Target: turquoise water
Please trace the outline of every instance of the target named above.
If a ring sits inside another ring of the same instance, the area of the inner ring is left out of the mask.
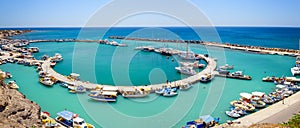
[[[127,99],[120,96],[116,103],[105,103],[92,101],[85,95],[70,94],[66,89],[56,85],[50,88],[42,85],[38,82],[38,76],[34,68],[15,64],[11,64],[1,65],[0,68],[5,71],[10,71],[20,87],[20,91],[28,98],[39,104],[43,110],[49,111],[54,118],[57,112],[66,109],[79,113],[81,117],[85,118],[87,122],[94,124],[98,127],[163,127],[180,127],[188,121],[196,119],[201,115],[206,114],[210,114],[215,117],[220,117],[222,123],[231,118],[227,117],[224,112],[230,107],[229,102],[239,98],[239,92],[246,92],[259,91],[270,92],[275,88],[274,84],[262,82],[261,78],[267,76],[291,76],[290,69],[294,64],[295,58],[282,56],[266,55],[261,55],[231,50],[218,49],[220,55],[212,53],[216,51],[207,51],[205,47],[198,45],[189,45],[194,52],[203,54],[208,52],[214,57],[218,57],[218,64],[222,65],[224,62],[235,65],[235,70],[240,70],[254,78],[250,81],[220,78],[216,77],[212,82],[207,84],[197,83],[188,91],[180,91],[178,97],[163,97],[152,94],[144,98],[138,99]],[[148,45],[156,47],[164,45],[160,43],[125,41],[130,47],[118,48],[112,46],[89,43],[39,43],[29,45],[40,47],[40,52],[34,55],[38,58],[45,54],[53,55],[57,52],[61,53],[65,59],[62,62],[57,64],[54,69],[60,73],[67,75],[74,71],[79,71],[83,80],[104,84],[125,85],[142,85],[152,83],[164,83],[166,79],[173,80],[180,79],[186,77],[175,72],[174,67],[178,65],[176,61],[172,63],[172,58],[168,58],[155,53],[138,52],[132,49],[137,46]],[[26,34],[27,38],[43,37],[44,32],[34,32]],[[95,63],[94,67],[86,66],[86,61],[89,56],[94,56]],[[164,44],[169,47],[185,49],[185,45],[169,44]],[[80,46],[82,49],[74,53],[80,57],[73,58],[73,53],[75,46]],[[95,69],[95,74],[89,76],[90,69]],[[49,31],[45,32],[56,36],[56,32]],[[78,69],[73,65],[83,65]],[[96,47],[96,52],[91,50]],[[61,31],[59,35],[64,35]],[[71,31],[66,33],[73,33]]]

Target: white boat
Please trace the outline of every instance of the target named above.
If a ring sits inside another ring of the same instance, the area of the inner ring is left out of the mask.
[[[193,67],[175,67],[175,68],[179,73],[187,75],[195,75],[197,73],[194,69],[193,71]]]
[[[225,70],[230,70],[234,68],[234,65],[229,66],[228,64],[223,65],[225,66],[221,66],[218,68]]]
[[[294,67],[290,69],[292,70],[291,71],[292,75],[296,76],[294,75],[300,75],[300,67]]]
[[[203,59],[201,57],[196,55],[195,53],[191,52],[182,52],[178,53],[178,56],[185,60],[198,60]]]
[[[188,62],[180,62],[180,65],[184,67],[189,67],[198,68],[202,68],[206,65],[202,64],[198,64],[200,63],[197,61],[192,62],[194,63]]]
[[[62,61],[63,59],[62,55],[58,53],[55,53],[54,57],[52,59],[53,61],[58,62]]]
[[[230,74],[233,76],[243,76],[243,72],[241,71],[237,71]]]
[[[204,83],[207,82],[208,82],[212,80],[212,75],[210,74],[203,74],[205,75],[201,75],[199,79],[201,83],[202,82]]]
[[[14,89],[19,89],[19,87],[16,83],[15,81],[9,81],[8,84],[9,88]]]
[[[40,77],[40,81],[39,79],[40,83],[41,83],[48,86],[53,86],[54,82],[50,80],[52,79],[51,78],[46,76],[47,77],[41,78]]]
[[[8,79],[13,77],[11,73],[9,72],[5,72],[7,80]]]
[[[62,111],[56,114],[58,115],[55,119],[57,122],[65,126],[65,127],[72,128],[94,128],[94,126],[85,122],[86,121],[82,118],[80,118],[78,114],[73,114],[75,113],[66,110]]]
[[[143,91],[136,88],[127,88],[126,90],[122,90],[119,92],[121,92],[123,97],[128,98],[139,98],[147,96],[150,92],[146,91]]]
[[[191,88],[192,86],[190,84],[186,83],[181,83],[179,87],[180,90],[187,90]]]
[[[95,92],[91,92],[88,96],[92,99],[97,101],[110,102],[115,102],[117,97],[117,92],[103,91],[93,91]]]
[[[169,91],[164,93],[163,92],[163,96],[168,97],[176,96],[178,93],[173,91]]]
[[[234,118],[238,118],[242,116],[237,112],[238,111],[232,110],[230,111],[225,111],[226,115],[229,115],[227,116]]]
[[[85,88],[81,85],[77,86],[69,86],[67,87],[71,90],[68,92],[75,93],[85,93],[86,92],[86,88]]]
[[[53,60],[50,64],[51,67],[54,67],[56,64],[55,60],[54,62]]]

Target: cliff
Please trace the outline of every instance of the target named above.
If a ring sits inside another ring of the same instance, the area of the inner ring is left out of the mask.
[[[35,103],[25,98],[25,96],[16,90],[12,89],[9,89],[1,79],[0,82],[0,127],[3,128],[9,128],[36,127],[42,127],[40,121],[39,117],[40,115],[40,107]]]

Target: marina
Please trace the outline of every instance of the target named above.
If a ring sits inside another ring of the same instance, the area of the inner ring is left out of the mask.
[[[186,88],[185,87],[186,85],[188,89],[192,86],[189,85],[196,86],[193,84],[198,84],[199,80],[201,83],[203,75],[204,76],[206,76],[205,79],[210,73],[212,77],[217,75],[213,73],[217,66],[216,61],[216,60],[211,58],[205,59],[207,57],[206,56],[199,54],[200,56],[206,60],[207,64],[207,67],[197,74],[195,74],[199,76],[198,77],[192,76],[190,77],[195,77],[195,79],[192,79],[189,77],[177,81],[173,81],[168,84],[164,83],[144,86],[115,86],[118,88],[117,91],[121,91],[122,90],[128,92],[129,96],[125,94],[122,96],[130,98],[138,97],[143,98],[150,96],[154,94],[149,94],[145,93],[145,94],[140,93],[142,89],[143,90],[148,90],[153,93],[158,90],[159,90],[163,89],[166,85],[172,87]],[[59,81],[61,81],[67,85],[65,86],[75,86],[73,87],[83,84],[85,89],[86,87],[88,90],[92,90],[103,87],[110,87],[111,85],[100,84],[96,84],[80,81],[82,80],[76,80],[68,78],[68,76],[63,75],[57,72],[52,68],[56,68],[55,67],[51,67],[51,64],[54,57],[49,57],[48,59],[42,60],[36,60],[37,63],[38,61],[41,65],[41,69],[49,74],[49,76],[52,76]],[[171,93],[162,94],[162,96],[175,96],[178,95],[179,97],[181,92],[177,92],[171,91]],[[8,59],[12,57],[9,57],[10,52],[4,52],[4,56],[1,57],[1,59]],[[14,59],[21,62],[22,61],[27,61],[29,62],[34,61],[30,59],[14,58]],[[236,114],[238,110],[233,109],[231,113],[226,112],[234,117],[238,116]],[[238,64],[234,63],[235,64],[235,68],[240,69]],[[119,100],[116,102],[124,102],[122,98],[121,101]],[[18,56],[14,52],[12,56]],[[57,61],[57,64],[62,63],[59,61]],[[224,110],[222,114],[226,115]],[[215,63],[215,65],[211,66],[212,63]],[[187,91],[189,91],[195,87],[192,87],[192,88]],[[208,69],[213,68],[212,71]],[[19,64],[26,63],[24,62],[23,62]],[[247,73],[248,75],[248,71],[246,69]],[[194,83],[189,83],[190,81]],[[178,86],[178,85],[182,85],[183,86]],[[120,97],[117,98],[120,99]],[[189,79],[187,80],[184,79]],[[209,81],[212,79],[208,80]],[[112,95],[114,94],[109,94]]]

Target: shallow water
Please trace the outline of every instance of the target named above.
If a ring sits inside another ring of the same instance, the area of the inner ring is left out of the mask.
[[[252,76],[252,81],[219,78],[217,77],[209,84],[197,83],[189,90],[185,91],[179,91],[179,95],[175,97],[163,97],[152,94],[144,98],[138,99],[129,99],[119,96],[117,103],[108,103],[96,102],[89,99],[86,94],[72,94],[66,89],[57,85],[50,87],[43,86],[38,81],[38,76],[34,68],[15,64],[11,64],[1,65],[0,68],[5,71],[10,71],[20,87],[20,91],[28,98],[36,102],[45,110],[50,112],[54,118],[56,113],[60,111],[66,109],[79,113],[81,117],[85,118],[87,122],[90,122],[98,127],[116,127],[120,126],[125,127],[135,127],[139,126],[146,127],[180,127],[188,121],[196,119],[201,115],[206,114],[210,114],[215,117],[221,117],[221,122],[225,122],[230,118],[225,115],[225,111],[230,107],[229,102],[239,98],[239,93],[257,91],[270,92],[275,88],[274,84],[262,82],[262,77],[269,76],[291,76],[290,69],[294,64],[295,58],[282,56],[270,55],[261,55],[232,50],[217,49],[209,50],[202,46],[193,44],[189,46],[192,51],[203,54],[208,53],[213,57],[217,57],[219,66],[226,63],[235,65],[234,71],[241,70],[244,74]],[[141,85],[153,83],[162,83],[167,80],[174,80],[186,77],[177,73],[173,68],[179,64],[176,61],[172,63],[172,58],[168,58],[155,53],[139,52],[132,49],[137,46],[148,45],[156,47],[164,45],[160,43],[125,41],[130,47],[118,48],[106,45],[100,45],[93,43],[37,43],[29,45],[40,47],[40,52],[34,55],[38,58],[45,54],[53,55],[57,52],[63,54],[64,60],[56,65],[54,69],[61,74],[67,75],[74,71],[81,74],[80,78],[87,81],[96,82],[102,84],[127,85]],[[64,35],[64,31],[59,34],[55,31],[37,32],[29,33],[22,37],[33,38],[43,38],[42,34],[49,33],[55,35]],[[164,44],[169,47],[185,49],[185,45],[171,44]],[[90,60],[94,60],[96,65],[92,66],[86,63]],[[80,47],[76,52],[74,58],[74,48]],[[91,74],[91,70],[95,70],[95,74]],[[73,65],[82,65],[80,68]],[[97,51],[91,51],[94,47]],[[72,33],[71,29],[68,33]],[[175,61],[178,58],[174,57]]]

